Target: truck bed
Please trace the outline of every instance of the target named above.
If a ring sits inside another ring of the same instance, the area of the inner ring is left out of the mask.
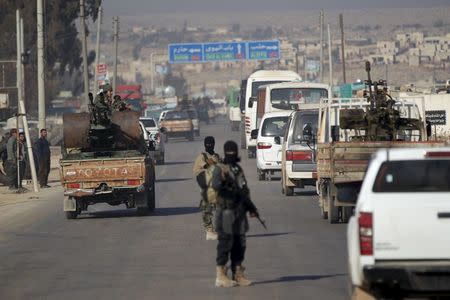
[[[318,144],[317,149],[317,170],[319,179],[329,179],[335,184],[355,182],[362,182],[367,166],[372,154],[380,149],[393,148],[407,148],[430,147],[441,147],[446,144],[442,142],[407,142],[399,141],[397,142],[339,142]]]

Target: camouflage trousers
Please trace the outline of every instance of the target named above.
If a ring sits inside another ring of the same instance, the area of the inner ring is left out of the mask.
[[[207,202],[207,200],[202,197],[202,199],[200,203],[200,207],[202,214],[202,219],[203,227],[207,230],[214,230],[213,222],[214,214],[216,208],[214,204],[211,204]]]

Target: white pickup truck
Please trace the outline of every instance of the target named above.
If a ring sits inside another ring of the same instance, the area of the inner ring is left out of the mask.
[[[414,297],[436,299],[447,299],[450,294],[450,147],[435,148],[391,149],[379,150],[372,158],[359,194],[354,216],[350,218],[347,231],[347,240],[350,275],[355,299],[367,299],[367,294],[376,299],[402,299],[408,297]]]

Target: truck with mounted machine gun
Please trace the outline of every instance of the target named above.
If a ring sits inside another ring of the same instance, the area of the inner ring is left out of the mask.
[[[138,215],[145,215],[155,209],[155,169],[139,125],[140,112],[124,109],[120,105],[115,108],[103,100],[104,96],[101,92],[98,96],[101,102],[94,103],[92,94],[88,94],[90,98],[89,112],[63,114],[63,133],[62,158],[60,162],[60,172],[61,182],[64,189],[64,211],[68,219],[74,219],[83,211],[87,210],[89,205],[100,203],[107,203],[114,206],[124,204],[129,208],[137,208]],[[115,100],[120,102],[119,96],[115,96]]]
[[[394,100],[388,93],[387,84],[384,80],[372,81],[370,75],[370,63],[366,61],[366,69],[369,79],[365,81],[366,89],[363,98],[346,98],[322,99],[319,110],[316,155],[317,167],[317,189],[322,218],[328,219],[330,223],[347,222],[352,214],[368,163],[371,157],[378,149],[393,148],[440,147],[446,144],[442,142],[432,142],[427,140],[431,133],[431,129],[421,115],[417,104],[413,102]]]

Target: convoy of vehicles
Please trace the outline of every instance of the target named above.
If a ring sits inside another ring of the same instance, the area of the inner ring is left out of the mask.
[[[450,148],[440,148],[386,149],[380,150],[374,154],[365,176],[358,198],[354,216],[350,219],[347,229],[347,244],[350,279],[355,293],[354,299],[368,299],[358,296],[361,290],[378,299],[402,299],[406,297],[436,297],[430,299],[449,299],[441,296],[450,296],[450,239],[448,239],[450,212]]]
[[[248,77],[245,88],[245,98],[240,100],[246,99],[243,113],[244,117],[241,128],[241,134],[245,135],[245,142],[242,140],[245,144],[240,146],[248,150],[247,151],[249,157],[256,157],[256,140],[251,140],[251,130],[257,129],[256,112],[257,105],[253,105],[257,102],[257,91],[260,86],[269,84],[292,81],[300,81],[301,77],[296,73],[292,71],[266,70],[261,70],[255,72]]]
[[[260,128],[252,131],[252,139],[256,139],[257,145],[257,152],[256,159],[258,180],[265,180],[266,178],[270,180],[272,175],[276,172],[281,171],[281,145],[284,137],[287,124],[291,111],[282,111],[280,112],[268,113],[264,115],[263,119],[262,119]]]

